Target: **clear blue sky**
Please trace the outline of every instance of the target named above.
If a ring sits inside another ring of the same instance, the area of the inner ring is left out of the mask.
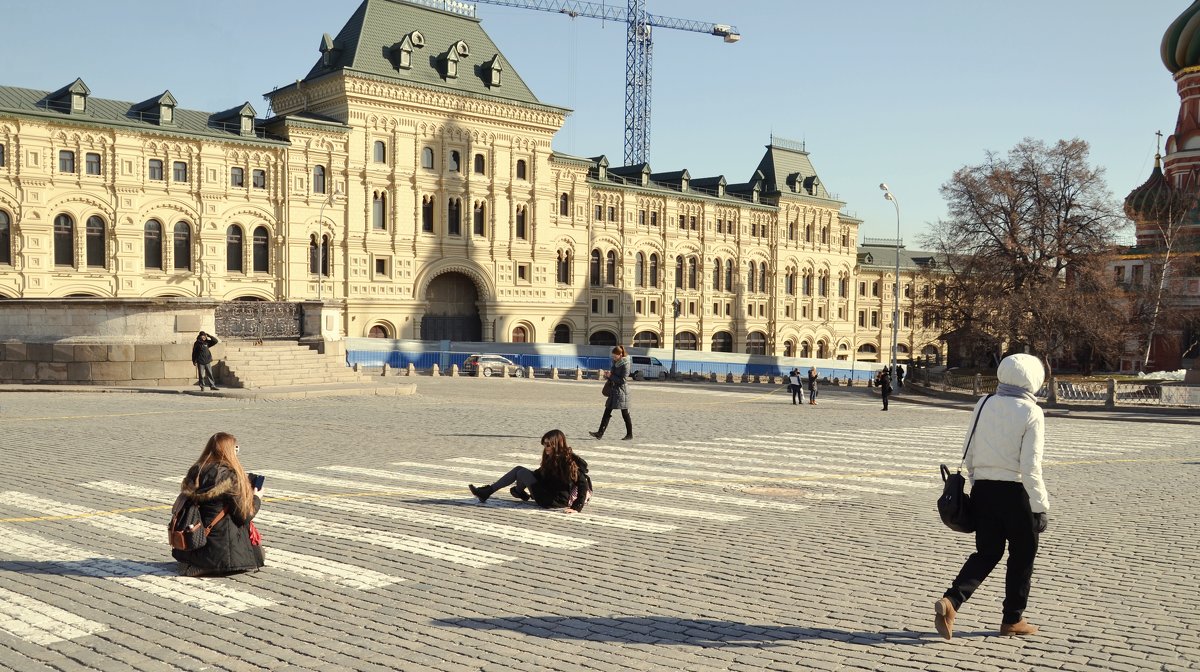
[[[651,13],[737,25],[744,38],[732,46],[708,35],[661,29],[656,32],[651,165],[656,172],[687,168],[693,176],[724,174],[731,181],[746,181],[756,166],[771,133],[805,141],[823,181],[863,223],[864,236],[894,237],[896,216],[876,185],[886,179],[902,206],[902,233],[911,248],[928,223],[945,215],[939,188],[959,166],[980,162],[986,149],[1005,151],[1026,136],[1048,141],[1077,136],[1091,143],[1093,162],[1106,168],[1109,188],[1118,200],[1143,181],[1151,170],[1156,130],[1172,133],[1179,105],[1174,83],[1157,56],[1161,37],[1168,24],[1189,5],[1188,0],[1006,0],[1002,2],[951,0],[771,0],[648,0]],[[356,0],[293,0],[286,3],[214,0],[204,3],[139,0],[6,0],[0,20],[6,39],[0,84],[54,90],[81,76],[97,97],[141,101],[169,88],[183,107],[217,111],[248,100],[264,114],[263,93],[303,76],[316,60],[321,33],[336,34],[360,2]],[[542,101],[575,109],[554,145],[561,151],[588,156],[606,154],[615,165],[623,155],[624,26],[616,23],[480,4],[483,26]]]

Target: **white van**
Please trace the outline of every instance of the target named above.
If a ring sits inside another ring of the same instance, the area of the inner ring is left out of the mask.
[[[657,379],[663,377],[667,370],[657,358],[646,356],[633,355],[631,358],[631,376],[634,380],[651,379]]]

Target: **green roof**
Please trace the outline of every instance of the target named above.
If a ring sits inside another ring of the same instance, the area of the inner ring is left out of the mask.
[[[305,82],[341,70],[346,70],[388,80],[431,87],[459,93],[562,110],[541,103],[508,62],[484,30],[477,18],[398,0],[364,0],[331,43],[325,35],[319,42],[322,55],[306,76]],[[496,55],[501,72],[500,86],[490,86],[493,59]],[[400,52],[405,39],[411,54],[411,67],[401,67]],[[446,77],[445,59],[457,60],[457,77]],[[455,48],[460,42],[466,44],[465,55]],[[424,39],[413,39],[414,30]]]
[[[8,114],[57,120],[66,123],[128,128],[132,130],[177,135],[197,136],[239,142],[268,142],[275,144],[287,142],[280,138],[267,137],[260,129],[260,121],[256,119],[256,136],[241,136],[238,119],[227,114],[175,108],[173,112],[173,123],[159,125],[158,109],[149,109],[146,103],[159,100],[163,95],[138,103],[105,99],[88,96],[84,113],[70,113],[69,103],[60,96],[67,89],[60,89],[55,92],[14,87],[0,87],[0,115]]]
[[[763,194],[794,194],[835,201],[817,175],[816,170],[802,144],[773,137],[757,170],[762,172],[764,179]]]

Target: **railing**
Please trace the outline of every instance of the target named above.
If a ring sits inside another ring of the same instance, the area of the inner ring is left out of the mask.
[[[1053,378],[1035,394],[1040,399],[1052,404],[1085,405],[1103,406],[1108,408],[1128,406],[1200,408],[1200,386],[1150,380],[1134,382],[1118,382],[1114,380],[1077,382]],[[995,377],[976,374],[932,373],[926,369],[914,368],[905,383],[919,385],[943,391],[977,396],[995,392],[999,382]],[[1052,385],[1054,394],[1050,394]]]
[[[215,310],[215,332],[225,338],[286,339],[299,339],[302,334],[302,325],[303,311],[300,303],[253,301],[233,301],[220,304]]]

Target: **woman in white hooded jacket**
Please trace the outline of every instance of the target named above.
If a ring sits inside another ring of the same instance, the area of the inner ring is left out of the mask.
[[[1001,629],[1001,635],[1029,635],[1038,631],[1022,617],[1027,604],[1039,535],[1047,526],[1048,497],[1042,474],[1044,415],[1034,396],[1045,379],[1044,369],[1039,359],[1028,354],[1016,354],[1003,359],[998,369],[999,389],[977,404],[972,419],[975,429],[965,460],[971,487],[971,509],[976,525],[976,551],[968,558],[950,588],[935,604],[935,627],[944,638],[951,639],[955,615],[1001,559],[1007,542],[1009,552]]]

